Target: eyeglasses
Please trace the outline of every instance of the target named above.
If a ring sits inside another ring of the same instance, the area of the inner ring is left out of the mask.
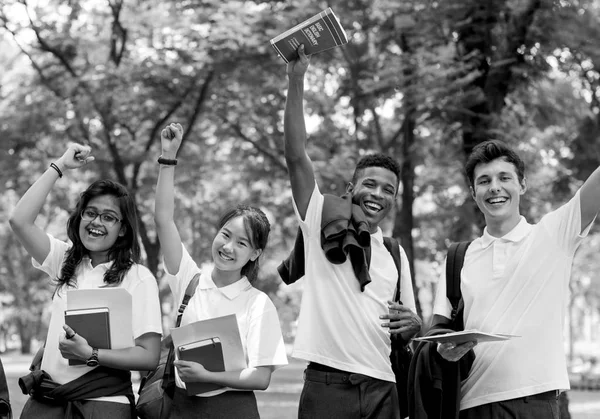
[[[83,221],[92,221],[99,217],[102,224],[108,227],[114,226],[117,222],[121,222],[122,220],[109,213],[98,213],[97,211],[88,208],[81,211],[81,217]]]

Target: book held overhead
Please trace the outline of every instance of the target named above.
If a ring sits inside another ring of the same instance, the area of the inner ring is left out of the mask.
[[[302,44],[304,45],[305,53],[309,55],[324,51],[347,43],[348,39],[346,34],[337,17],[334,13],[331,8],[327,9],[319,13],[270,40],[272,46],[278,54],[287,63],[298,57],[297,49]]]

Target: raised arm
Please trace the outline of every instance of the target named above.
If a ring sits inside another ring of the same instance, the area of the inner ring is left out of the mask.
[[[291,182],[292,192],[296,205],[302,218],[305,217],[308,206],[315,184],[315,177],[312,163],[306,151],[306,130],[303,109],[304,77],[309,65],[309,57],[304,54],[304,48],[302,44],[298,49],[299,58],[287,64],[288,86],[288,91],[284,115],[284,146],[285,157]]]
[[[181,239],[178,230],[174,221],[174,209],[175,205],[174,200],[174,174],[176,165],[165,165],[161,164],[155,194],[155,221],[157,232],[164,258],[164,262],[167,270],[170,274],[175,274],[178,272],[182,256]],[[162,158],[172,160],[176,159],[177,152],[181,144],[183,134],[183,130],[180,124],[171,124],[161,131],[161,138]]]
[[[581,207],[581,227],[582,231],[592,222],[600,210],[600,167],[598,167],[589,177],[585,182],[580,191]]]
[[[81,167],[95,159],[90,154],[92,148],[74,143],[66,151],[54,164],[55,168],[50,166],[41,176],[26,192],[16,205],[9,219],[10,226],[20,242],[31,256],[40,264],[44,262],[50,251],[50,242],[45,232],[35,225],[35,221],[50,191],[59,177],[68,170]]]

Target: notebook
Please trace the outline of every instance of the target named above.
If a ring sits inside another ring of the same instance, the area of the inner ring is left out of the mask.
[[[178,346],[179,359],[183,360],[196,362],[202,364],[206,370],[214,372],[225,371],[223,352],[221,342],[217,336],[212,338],[205,339],[184,345]],[[196,382],[190,382],[186,383],[187,395],[196,395],[223,388],[223,386],[214,383]]]
[[[89,345],[101,349],[111,349],[109,310],[105,307],[92,308],[68,310],[65,311],[65,323],[81,336],[86,339]],[[73,359],[69,359],[69,365],[84,365],[85,361]]]

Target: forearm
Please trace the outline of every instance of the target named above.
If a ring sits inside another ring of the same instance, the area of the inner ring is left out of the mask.
[[[304,84],[304,76],[289,76],[288,90],[284,114],[284,149],[286,160],[293,161],[306,157],[306,131],[303,106]]]
[[[175,166],[170,166],[160,165],[159,173],[155,195],[155,219],[158,229],[163,224],[173,222],[174,218],[175,199],[174,188],[174,180]]]
[[[158,364],[160,356],[160,335],[156,333],[151,333],[145,338],[146,342],[143,346],[139,344],[130,348],[118,349],[98,349],[98,358],[100,365],[117,369],[137,371],[147,371],[155,369]]]
[[[271,376],[271,367],[254,367],[252,368],[246,368],[242,370],[236,371],[213,372],[207,371],[207,377],[203,381],[217,384],[236,389],[251,390],[264,390],[268,388]]]
[[[21,199],[19,200],[12,213],[9,221],[13,229],[17,229],[26,226],[34,224],[35,220],[40,212],[47,197],[59,176],[57,171],[50,166],[25,193]]]

